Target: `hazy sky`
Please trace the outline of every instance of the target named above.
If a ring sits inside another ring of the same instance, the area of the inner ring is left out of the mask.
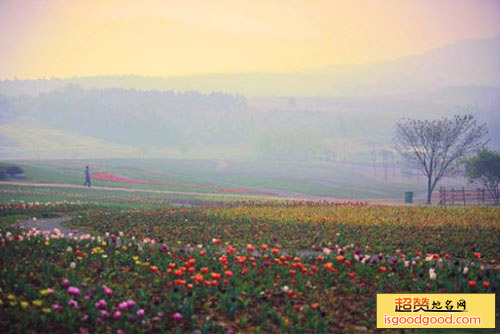
[[[461,39],[489,37],[500,34],[500,0],[347,0],[343,1],[301,0],[205,0],[156,1],[140,0],[0,0],[0,78],[33,78],[37,77],[130,74],[161,76],[222,72],[272,71],[295,71],[324,65],[372,62],[418,53]]]

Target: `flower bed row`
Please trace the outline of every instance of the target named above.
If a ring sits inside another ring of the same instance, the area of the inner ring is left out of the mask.
[[[181,333],[322,333],[350,331],[361,328],[373,331],[375,324],[375,294],[379,292],[495,292],[500,278],[499,268],[483,263],[482,255],[477,252],[470,255],[473,261],[465,265],[448,255],[397,252],[389,255],[373,253],[370,248],[356,249],[350,246],[326,249],[320,254],[309,255],[284,251],[278,244],[249,245],[240,249],[218,238],[212,239],[209,244],[186,245],[159,243],[156,239],[128,237],[124,233],[65,238],[56,230],[50,233],[31,230],[27,232],[5,232],[0,237],[0,261],[4,264],[0,270],[0,328],[1,332],[136,333],[164,332]]]

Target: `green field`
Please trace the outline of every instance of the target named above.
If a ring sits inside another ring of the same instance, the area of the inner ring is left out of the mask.
[[[382,170],[378,172],[378,177],[374,177],[371,169],[364,166],[353,166],[342,164],[331,164],[324,162],[285,162],[230,160],[225,168],[219,168],[220,161],[210,160],[122,160],[73,161],[69,160],[47,161],[16,161],[0,163],[0,167],[15,164],[23,168],[29,181],[47,183],[65,183],[78,185],[83,184],[83,170],[85,165],[90,165],[93,174],[105,173],[147,181],[148,185],[130,184],[94,180],[93,184],[97,186],[137,188],[160,190],[208,193],[275,196],[319,199],[320,198],[393,200],[401,201],[404,192],[410,190],[421,194],[425,189],[423,185],[414,184],[407,180],[403,182],[400,178],[394,181],[381,179]]]

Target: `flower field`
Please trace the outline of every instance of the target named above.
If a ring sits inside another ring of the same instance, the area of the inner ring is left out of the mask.
[[[122,209],[94,206],[79,206],[70,224],[90,233],[79,237],[64,237],[57,231],[20,230],[14,227],[3,228],[0,237],[0,332],[125,333],[355,333],[375,330],[375,297],[377,292],[496,292],[500,281],[500,210],[496,208],[466,208],[368,206],[361,203],[345,203],[341,205],[247,203],[199,208]],[[62,210],[52,207],[55,213],[72,214],[67,204],[61,204]],[[27,208],[35,215],[41,207]]]

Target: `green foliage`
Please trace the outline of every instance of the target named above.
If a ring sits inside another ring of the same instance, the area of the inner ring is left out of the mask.
[[[476,155],[465,161],[465,174],[470,182],[479,184],[487,188],[487,189],[493,197],[497,205],[499,201],[499,192],[498,188],[500,183],[500,153],[491,151],[485,149],[481,151]]]

